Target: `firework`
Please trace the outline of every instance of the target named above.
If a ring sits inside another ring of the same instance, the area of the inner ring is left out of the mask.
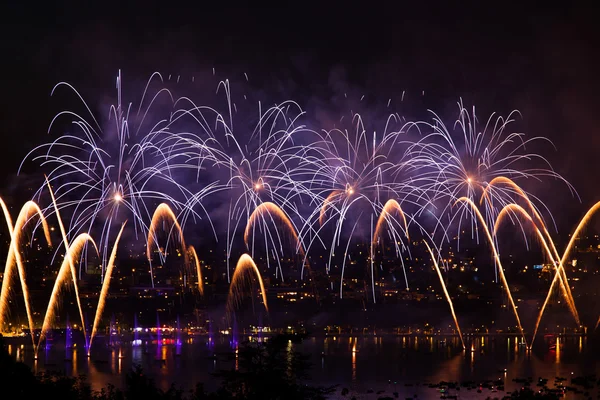
[[[560,282],[561,290],[565,298],[567,304],[577,324],[580,324],[579,316],[576,309],[574,301],[567,290],[568,284],[562,263],[559,264],[547,243],[546,239],[540,230],[536,226],[530,215],[520,206],[516,204],[509,204],[504,207],[498,215],[496,223],[494,227],[494,235],[497,235],[497,230],[505,215],[508,215],[509,212],[514,212],[523,216],[534,228],[541,244],[550,260],[555,268],[555,276],[547,295],[546,299],[541,308],[535,325],[531,345],[535,339],[541,319],[550,297],[553,290],[556,278]]]
[[[114,243],[106,270],[106,274],[103,281],[97,307],[95,314],[93,325],[88,348],[88,356],[91,349],[92,343],[97,331],[98,325],[100,321],[105,307],[106,299],[115,262],[117,253],[117,248],[126,223],[123,223]]]
[[[600,202],[598,202],[590,208],[579,222],[571,236],[569,242],[566,247],[562,257],[561,257],[553,279],[549,290],[542,308],[541,309],[536,322],[536,333],[550,296],[557,282],[561,280],[561,269],[569,255],[575,242],[579,235],[580,231],[584,228],[591,218],[600,208]],[[599,326],[597,322],[596,327]]]
[[[2,283],[2,287],[0,293],[0,327],[4,327],[4,322],[8,307],[9,294],[15,264],[16,264],[23,294],[32,341],[35,346],[34,326],[32,313],[29,298],[29,293],[26,281],[24,264],[21,255],[21,244],[23,230],[32,215],[37,215],[41,221],[48,245],[51,245],[50,232],[47,223],[39,207],[34,202],[30,201],[23,205],[13,228],[11,217],[8,208],[0,197],[0,206],[3,211],[11,237]]]
[[[201,295],[204,295],[204,286],[203,277],[201,269],[201,264],[196,251],[194,247],[192,245],[188,246],[188,253],[192,256],[196,267],[196,271],[198,280],[198,288]]]
[[[158,248],[158,251],[163,261],[166,256],[167,251],[160,248],[156,234],[157,229],[159,224],[164,221],[169,221],[172,223],[172,230],[170,230],[168,237],[171,238],[173,229],[178,234],[181,245],[181,251],[184,256],[184,264],[186,268],[189,266],[188,253],[188,249],[186,245],[182,229],[177,217],[169,206],[162,202],[154,211],[148,231],[146,250],[147,261],[149,262],[152,286],[154,287],[154,275],[152,269],[152,250],[155,244]]]
[[[449,305],[451,313],[453,318],[464,350],[466,348],[464,342],[460,327],[454,308],[451,297],[448,292],[442,275],[437,261],[437,257],[435,257],[432,250],[426,240],[424,242],[430,255],[442,287],[444,293],[447,301]]]
[[[35,350],[36,355],[39,348],[39,344],[43,341],[54,320],[57,307],[61,291],[68,281],[68,278],[72,270],[71,266],[72,260],[77,258],[84,248],[87,242],[91,242],[96,250],[98,250],[92,238],[87,233],[82,233],[77,236],[69,247],[57,275],[49,301],[43,322],[39,340]],[[81,325],[85,328],[85,321],[81,313]],[[73,282],[74,287],[77,287],[77,281]],[[79,297],[76,291],[77,300],[79,301]],[[86,347],[87,345],[87,338],[86,340]]]
[[[505,219],[517,222],[526,240],[525,227],[531,226],[556,271],[549,294],[558,283],[577,323],[579,319],[563,263],[577,234],[596,208],[590,210],[578,227],[561,258],[547,228],[554,224],[551,212],[541,199],[519,185],[525,180],[536,181],[548,178],[563,182],[574,193],[572,186],[551,168],[549,160],[529,149],[537,142],[550,141],[539,137],[529,138],[509,130],[518,112],[511,113],[505,118],[492,115],[483,125],[460,101],[458,119],[450,127],[434,112],[430,121],[407,122],[397,114],[390,115],[382,126],[372,126],[357,113],[325,129],[309,129],[304,110],[295,101],[286,101],[265,107],[261,101],[249,114],[236,99],[228,81],[219,82],[216,93],[223,92],[224,108],[198,105],[188,97],[175,98],[158,73],[151,76],[137,105],[124,101],[120,72],[116,82],[117,100],[105,117],[98,117],[70,84],[60,83],[53,92],[67,86],[82,102],[85,113],[66,111],[58,113],[49,126],[52,133],[65,118],[71,123],[72,130],[35,149],[24,159],[39,162],[47,174],[46,184],[34,196],[38,204],[47,185],[53,203],[42,210],[30,203],[13,227],[6,207],[2,204],[12,238],[0,298],[0,324],[5,317],[8,289],[16,266],[28,305],[23,263],[19,255],[20,233],[27,220],[37,214],[47,234],[46,219],[55,214],[66,251],[44,321],[43,334],[52,322],[59,292],[71,275],[85,333],[85,326],[77,287],[76,258],[85,256],[84,245],[97,236],[102,262],[102,289],[89,344],[97,331],[114,267],[118,242],[124,239],[125,220],[131,221],[127,228],[147,239],[145,249],[153,285],[152,259],[155,248],[164,263],[170,241],[176,238],[187,269],[194,262],[200,294],[204,292],[201,263],[195,248],[186,244],[183,233],[189,234],[188,221],[205,219],[217,243],[225,230],[226,276],[231,285],[227,305],[228,313],[239,303],[247,278],[257,278],[266,309],[266,294],[259,268],[269,270],[275,264],[275,278],[285,279],[281,259],[291,252],[301,260],[301,280],[306,267],[314,284],[313,268],[321,268],[328,273],[340,267],[339,294],[343,298],[344,274],[352,256],[351,244],[365,244],[365,292],[376,302],[376,265],[386,247],[393,248],[404,273],[404,284],[410,288],[404,260],[411,258],[409,241],[415,236],[424,238],[462,340],[462,334],[438,264],[444,241],[450,241],[449,230],[466,222],[471,225],[473,238],[483,231],[492,251],[495,268],[508,297],[522,336],[524,332],[499,258],[498,229]],[[230,260],[235,260],[234,247],[243,241],[248,252],[240,257],[231,277]],[[158,236],[161,228],[167,232],[167,246],[161,247]],[[312,261],[317,251],[325,252],[322,264]],[[109,243],[121,225],[109,256]],[[545,302],[536,325],[536,330],[545,309]],[[34,325],[27,305],[30,328]],[[64,224],[61,215],[69,216]]]
[[[251,256],[247,254],[243,254],[238,261],[236,265],[230,286],[229,293],[227,299],[227,312],[229,316],[240,303],[244,294],[244,288],[248,280],[252,281],[252,277],[256,278],[258,281],[263,302],[266,311],[268,312],[268,306],[266,292],[261,274],[258,268],[254,262]]]
[[[271,223],[275,223],[278,219],[292,236],[294,244],[307,265],[305,254],[301,240],[294,225],[281,208],[271,202],[263,202],[253,212],[248,220],[244,233],[244,240],[248,248],[254,249],[254,239],[250,247],[249,241],[251,237],[254,238],[255,226],[259,224],[259,229],[263,230],[265,237],[265,241],[269,242],[278,247],[283,251],[283,241],[279,230],[275,230],[275,238],[272,231],[266,227]],[[279,266],[282,280],[283,278],[283,272]],[[310,266],[308,268],[310,272]]]
[[[75,262],[76,258],[73,257],[74,254],[81,254],[82,252],[78,245],[72,251],[72,247],[69,244],[66,231],[60,214],[58,205],[49,181],[47,179],[47,183],[55,213],[59,226],[62,237],[62,241],[64,245],[65,249],[64,262],[66,262],[70,270],[76,299],[82,324],[84,336],[87,346],[87,332],[84,323],[84,316],[78,289]],[[89,238],[98,252],[98,249],[96,244],[87,233],[85,234],[80,234],[76,237],[81,239],[81,246],[85,245]]]
[[[457,200],[457,203],[464,202],[469,205],[479,220],[479,222],[483,228],[492,251],[494,259],[498,268],[500,277],[516,319],[519,330],[525,341],[525,336],[513,297],[507,282],[497,249],[495,245],[495,242],[483,216],[475,204],[468,197],[462,197]]]
[[[318,236],[308,242],[308,248],[319,242],[329,249],[327,271],[331,270],[336,250],[341,244],[342,240],[346,239],[341,271],[340,296],[342,296],[343,277],[350,244],[356,231],[368,227],[373,238],[373,218],[378,218],[378,228],[375,228],[375,236],[380,237],[382,228],[381,215],[386,219],[383,209],[390,209],[395,202],[400,210],[399,202],[416,203],[415,189],[408,180],[402,179],[404,171],[409,169],[402,160],[403,135],[410,124],[403,123],[401,118],[395,115],[389,116],[383,129],[383,134],[370,133],[360,115],[354,114],[349,127],[343,129],[339,128],[321,132],[319,141],[312,144],[313,152],[318,154],[313,163],[313,175],[308,185],[320,198],[319,207],[312,212],[306,221],[316,221],[314,230],[319,234],[325,232],[328,224],[333,224],[333,236],[330,246],[325,246]],[[373,255],[371,251],[370,271],[374,302],[375,300]],[[396,229],[388,229],[393,240],[397,244],[403,241]],[[346,232],[345,227],[351,214],[356,220]],[[406,221],[405,213],[401,211],[402,218]],[[404,244],[396,249],[398,256],[400,247],[405,248]],[[405,224],[405,234],[409,224]],[[388,228],[394,226],[388,223]],[[365,276],[369,275],[368,268]]]
[[[482,199],[486,199],[484,206],[484,220],[491,227],[499,211],[506,205],[515,202],[515,196],[527,199],[533,208],[543,208],[552,217],[544,203],[539,199],[514,184],[513,180],[523,180],[540,181],[544,178],[550,178],[564,182],[572,193],[577,194],[570,184],[561,176],[553,170],[548,160],[540,154],[528,151],[537,142],[552,143],[544,137],[527,138],[523,133],[513,132],[509,130],[518,112],[513,110],[506,118],[492,114],[484,124],[480,124],[473,107],[471,112],[464,107],[462,101],[458,103],[459,114],[451,130],[438,115],[432,112],[432,122],[419,122],[415,124],[423,134],[422,138],[411,146],[407,152],[408,157],[413,160],[412,165],[416,172],[414,182],[420,189],[428,193],[433,203],[441,203],[439,215],[445,215],[449,212],[456,199],[464,197],[473,202],[483,193]],[[454,211],[460,214],[458,221],[458,232],[465,217],[472,225],[472,231],[476,236],[478,219],[472,212],[471,208],[465,203],[462,207]],[[528,199],[534,199],[539,205],[535,207]],[[447,224],[442,224],[437,227],[444,228]],[[509,183],[509,185],[499,185],[499,183]],[[540,215],[536,209],[536,219]]]
[[[387,219],[391,217],[393,211],[396,211],[402,219],[404,226],[404,234],[408,240],[409,239],[408,226],[406,218],[399,203],[395,199],[390,199],[384,205],[377,222],[374,236],[373,237],[373,245],[377,244],[381,237],[383,227],[384,223],[390,224],[389,220]]]
[[[190,101],[187,112],[197,121],[201,129],[196,133],[189,132],[171,137],[163,142],[161,146],[170,153],[185,160],[188,166],[196,168],[197,181],[210,183],[204,189],[193,195],[189,203],[191,207],[202,207],[210,222],[214,235],[218,237],[208,211],[203,208],[202,200],[218,192],[226,195],[228,205],[226,243],[228,281],[230,281],[230,262],[236,235],[253,213],[265,203],[273,203],[290,217],[300,219],[300,225],[305,226],[297,202],[313,199],[316,195],[306,187],[305,175],[309,174],[313,163],[306,146],[295,144],[294,138],[301,133],[309,133],[300,122],[303,112],[296,102],[288,101],[263,109],[261,103],[258,104],[258,116],[252,116],[252,120],[257,120],[248,136],[237,135],[233,123],[241,112],[232,100],[231,89],[228,81],[223,81],[218,87],[224,91],[227,105],[226,110],[222,113],[211,107],[198,106]],[[276,274],[282,271],[280,261],[283,249],[280,242],[271,240],[278,235],[267,226],[263,226],[267,269],[273,259],[277,264]],[[250,234],[254,235],[254,229],[243,237],[248,243]],[[247,125],[246,120],[239,125]]]
[[[36,147],[23,159],[39,162],[41,167],[47,171],[47,180],[55,189],[57,207],[50,206],[43,211],[46,217],[59,210],[70,214],[66,237],[73,237],[83,232],[100,232],[99,244],[102,251],[103,266],[106,266],[109,238],[113,222],[125,214],[133,223],[136,235],[141,232],[145,237],[147,230],[146,221],[149,217],[148,206],[155,201],[168,201],[178,207],[185,207],[191,193],[172,176],[178,165],[174,164],[172,157],[161,150],[160,145],[166,136],[172,135],[176,125],[185,113],[168,111],[165,118],[151,119],[161,112],[156,105],[166,99],[171,103],[175,102],[168,88],[161,88],[152,94],[150,88],[157,82],[163,82],[159,73],[153,74],[147,84],[137,108],[123,100],[121,72],[116,81],[117,103],[110,106],[106,118],[96,117],[82,95],[70,84],[62,82],[55,86],[51,94],[64,87],[72,90],[82,103],[85,113],[81,114],[74,111],[62,111],[55,116],[50,125],[49,132],[65,119],[69,119],[71,130],[49,143]],[[45,185],[41,185],[34,197],[39,200]]]

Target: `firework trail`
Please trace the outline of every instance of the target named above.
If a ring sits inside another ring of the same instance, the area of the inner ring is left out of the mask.
[[[552,283],[549,289],[545,300],[541,308],[536,321],[532,338],[529,348],[530,350],[536,337],[542,317],[554,288],[557,278],[560,283],[561,289],[567,304],[577,324],[580,324],[579,316],[573,299],[569,297],[569,293],[566,289],[568,286],[568,281],[562,279],[561,268],[565,272],[561,262],[560,265],[555,258],[553,253],[547,243],[543,233],[538,229],[530,215],[520,206],[516,204],[509,204],[502,209],[498,216],[494,229],[494,235],[496,235],[498,227],[502,221],[504,216],[510,212],[514,212],[519,214],[526,218],[534,228],[537,234],[539,240],[547,255],[555,268],[555,275]]]
[[[453,305],[451,298],[448,292],[442,275],[437,260],[440,257],[435,257],[433,252],[426,240],[424,242],[430,255],[442,287],[444,293],[447,301],[449,305],[451,313],[453,318],[464,350],[466,348],[464,342],[462,334],[455,311]]]
[[[404,226],[404,233],[407,239],[409,239],[408,226],[406,218],[399,203],[393,199],[389,199],[385,204],[383,208],[377,221],[375,232],[373,238],[373,245],[377,245],[381,237],[383,227],[386,222],[389,226],[389,218],[391,218],[393,211],[396,211],[402,219]]]
[[[198,287],[199,291],[202,296],[204,295],[204,284],[203,277],[201,269],[201,264],[194,246],[190,245],[189,247],[188,245],[188,251],[189,253],[192,257],[194,261],[196,269],[196,271],[198,279]]]
[[[581,231],[587,224],[591,218],[600,208],[600,202],[598,202],[589,209],[579,222],[571,236],[563,254],[559,262],[559,268],[557,268],[552,282],[546,298],[541,309],[536,322],[536,333],[548,302],[556,284],[560,281],[560,267],[562,267],[570,254],[573,246]],[[597,322],[596,327],[599,326]]]
[[[264,283],[261,274],[251,256],[247,254],[243,254],[238,261],[233,274],[227,299],[227,315],[230,316],[240,304],[244,295],[244,287],[247,281],[252,281],[252,275],[258,280],[262,297],[263,303],[267,312],[269,311]]]
[[[29,298],[29,292],[26,281],[25,269],[21,255],[20,248],[23,230],[31,217],[37,215],[42,224],[47,244],[51,246],[50,231],[46,221],[40,209],[35,202],[29,201],[24,204],[13,227],[12,220],[8,208],[0,197],[0,206],[3,212],[11,238],[10,244],[3,276],[2,285],[0,293],[0,328],[4,326],[4,322],[8,307],[12,277],[14,274],[14,266],[16,265],[22,289],[32,341],[35,347],[34,324]]]
[[[121,236],[125,227],[126,221],[122,226],[117,236],[112,249],[108,265],[106,269],[106,274],[102,283],[101,291],[99,297],[91,334],[88,349],[88,357],[90,354],[91,348],[94,337],[96,336],[98,325],[101,319],[104,310],[112,273],[114,266],[116,258],[117,253],[117,249]]]
[[[551,238],[548,237],[550,242],[554,250],[554,253],[548,245],[546,237],[536,225],[534,221],[527,211],[517,204],[508,204],[499,213],[494,226],[494,237],[496,237],[498,228],[503,220],[511,213],[518,214],[522,216],[532,225],[543,248],[546,252],[547,256],[554,266],[561,287],[561,291],[565,298],[565,300],[577,324],[580,324],[579,316],[573,298],[572,298],[568,289],[568,281],[563,267],[554,256],[556,251]],[[539,321],[535,328],[534,337],[539,323]],[[545,303],[541,310],[542,314],[545,307]]]
[[[54,320],[60,294],[61,291],[68,281],[69,275],[71,275],[72,269],[71,265],[73,259],[77,259],[79,255],[85,247],[86,242],[91,242],[96,250],[98,250],[92,238],[87,233],[82,233],[77,236],[67,250],[65,257],[58,272],[48,304],[38,342],[35,350],[36,358],[40,345],[44,339]],[[85,334],[85,321],[81,313],[81,324]],[[74,287],[77,288],[77,281],[73,280]],[[77,290],[75,294],[79,303],[79,296]],[[87,337],[86,339],[86,348],[87,346]]]
[[[394,211],[400,218],[403,224],[401,229],[403,229],[403,233],[407,240],[410,241],[408,230],[408,225],[406,217],[399,203],[395,199],[390,199],[383,206],[376,223],[375,230],[373,234],[370,251],[371,251],[371,263],[374,264],[375,254],[375,247],[379,244],[383,245],[383,237],[382,239],[384,225],[388,227],[388,232],[391,232],[390,236],[393,239],[398,236],[397,229],[394,223],[393,215]],[[406,287],[409,287],[403,258],[401,256],[400,242],[394,241],[394,245],[397,255],[401,262],[403,269]],[[371,264],[371,272],[373,273],[374,269]]]
[[[333,190],[324,200],[320,210],[319,217],[319,225],[321,226],[325,223],[326,213],[331,204],[335,201],[338,196],[343,196],[346,191],[337,190]],[[353,191],[353,189],[349,188],[349,189]]]
[[[26,202],[21,210],[13,229],[10,215],[4,202],[0,198],[1,205],[11,232],[11,241],[0,298],[0,320],[3,321],[8,303],[8,294],[14,266],[16,264],[20,279],[28,318],[29,325],[36,357],[39,346],[53,323],[61,289],[65,286],[70,272],[75,290],[75,296],[79,308],[82,327],[86,336],[85,321],[83,316],[75,272],[74,261],[85,248],[85,244],[90,240],[95,248],[95,244],[88,234],[79,234],[72,245],[68,247],[68,241],[64,239],[67,249],[62,265],[58,273],[52,293],[48,303],[48,307],[44,319],[40,338],[36,344],[35,339],[35,327],[33,321],[25,275],[25,271],[20,252],[20,245],[25,224],[34,216],[38,216],[47,240],[50,245],[50,230],[46,220],[43,216],[39,207],[32,201]],[[108,268],[107,278],[103,283],[91,339],[94,335],[103,310],[116,254],[116,248],[123,230],[123,225],[115,243]],[[64,228],[58,212],[59,224],[64,236]],[[86,338],[86,347],[88,347]]]
[[[493,179],[489,183],[484,190],[480,202],[483,203],[485,199],[491,207],[493,198],[489,194],[496,188],[498,184],[502,184],[506,185],[517,195],[517,199],[522,199],[526,204],[535,218],[529,218],[531,222],[535,225],[536,229],[541,230],[545,236],[545,242],[549,243],[554,256],[553,258],[555,263],[562,259],[559,255],[554,242],[539,212],[530,200],[528,195],[512,180],[503,176],[500,176]],[[574,305],[574,301],[565,271],[564,266],[555,264],[555,268],[558,268],[561,275],[560,281],[563,291],[566,291],[565,295],[577,322],[579,325],[579,317]],[[495,221],[499,221],[502,211],[508,210],[512,213],[512,208],[508,204],[502,208]],[[526,236],[524,236],[526,244],[527,244]],[[521,230],[524,235],[524,229]]]
[[[185,243],[183,232],[177,217],[169,206],[162,202],[154,211],[148,231],[146,250],[146,254],[150,269],[152,286],[154,287],[154,276],[152,268],[152,250],[155,244],[157,247],[163,263],[167,253],[167,249],[161,250],[161,248],[158,244],[158,240],[156,234],[156,230],[161,222],[170,221],[173,225],[167,237],[171,238],[173,229],[178,234],[181,247],[181,251],[184,255],[184,266],[189,268],[188,249]]]
[[[84,337],[87,347],[87,332],[86,327],[84,324],[84,316],[78,289],[77,280],[77,275],[75,265],[75,258],[73,258],[73,254],[80,254],[83,252],[76,245],[75,250],[72,251],[68,240],[67,235],[52,188],[50,184],[50,181],[46,180],[47,184],[49,190],[62,237],[62,241],[65,248],[64,262],[68,264],[71,274],[77,304],[80,315]],[[82,238],[80,242],[83,247],[87,242],[86,237],[90,239],[92,237],[79,234],[76,238]],[[98,249],[96,243],[92,239],[92,242],[98,253]],[[41,341],[41,335],[40,337],[40,343]]]
[[[513,297],[507,282],[497,249],[492,235],[483,216],[473,201],[466,197],[461,197],[455,203],[463,202],[467,203],[472,209],[479,220],[480,225],[483,227],[494,257],[501,280],[504,287],[512,309],[515,316],[520,333],[524,340],[526,340],[525,336]]]
[[[275,247],[278,246],[283,254],[283,239],[278,230],[275,230],[276,237],[271,236],[272,232],[267,227],[269,223],[274,224],[279,220],[285,227],[286,231],[290,233],[301,257],[305,260],[304,264],[312,275],[312,271],[306,257],[301,239],[297,234],[297,230],[293,223],[281,208],[271,202],[263,202],[253,212],[248,220],[244,233],[244,241],[249,249],[254,247],[254,234],[256,224],[268,237],[265,239]],[[283,271],[279,265],[282,281],[283,279]],[[249,243],[252,236],[252,245]]]

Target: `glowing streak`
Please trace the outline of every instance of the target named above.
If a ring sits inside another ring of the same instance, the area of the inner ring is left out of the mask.
[[[96,335],[98,325],[102,317],[102,314],[104,310],[112,273],[117,253],[117,248],[122,234],[126,224],[126,221],[122,226],[116,238],[112,249],[101,290],[99,297],[93,325],[88,348],[88,356],[92,345],[93,340]]]
[[[453,318],[464,350],[466,348],[461,331],[455,311],[453,305],[451,298],[448,292],[442,275],[435,256],[434,256],[433,252],[428,243],[424,239],[424,242],[428,250],[432,260],[438,276],[444,293],[447,301],[449,305],[451,312]]]
[[[14,265],[16,264],[19,276],[27,313],[28,321],[33,344],[35,345],[34,325],[29,298],[29,291],[26,283],[25,270],[20,252],[21,236],[25,225],[33,214],[37,214],[42,224],[46,239],[49,246],[51,245],[50,232],[46,221],[42,213],[37,204],[31,201],[26,202],[22,207],[14,227],[12,225],[11,217],[8,208],[0,197],[0,205],[3,211],[11,238],[10,244],[5,267],[0,295],[0,328],[3,327],[5,317],[8,307],[8,300],[10,289],[10,285],[13,274]]]
[[[259,283],[263,302],[266,311],[268,312],[268,306],[266,292],[261,274],[251,256],[247,254],[243,254],[239,259],[235,268],[230,287],[227,299],[227,308],[228,314],[232,313],[241,300],[243,292],[242,290],[246,271],[248,271],[256,277]]]
[[[251,231],[253,226],[256,222],[258,218],[263,217],[263,214],[266,213],[271,217],[276,216],[280,219],[287,228],[293,237],[294,241],[296,241],[300,247],[302,254],[304,254],[300,243],[299,238],[293,225],[290,220],[284,212],[278,206],[271,202],[264,202],[259,205],[254,211],[251,215],[246,226],[244,234],[244,240],[247,246],[249,245],[249,239]]]
[[[526,202],[530,209],[532,214],[539,223],[553,250],[556,260],[560,258],[544,222],[527,194],[511,179],[503,176],[498,176],[491,180],[488,185],[484,188],[480,202],[481,205],[485,199],[486,201],[491,204],[491,200],[488,193],[491,188],[498,184],[503,183],[509,186],[520,195],[522,199]],[[530,217],[528,218],[535,224],[537,223]]]
[[[191,244],[188,248],[188,252],[192,255],[196,268],[197,275],[198,279],[198,288],[201,295],[204,295],[204,285],[202,273],[201,268],[201,264],[197,255],[197,253],[195,249]]]
[[[561,258],[551,237],[544,222],[533,204],[530,200],[528,195],[511,179],[503,176],[498,176],[491,180],[488,185],[484,188],[480,202],[482,204],[485,198],[491,204],[491,200],[488,194],[489,189],[498,184],[503,183],[511,187],[514,191],[518,193],[527,204],[531,210],[531,214],[535,217],[541,228],[545,236],[546,240],[549,244],[554,255],[549,257],[554,260],[555,267],[560,275],[560,281],[561,287],[568,305],[578,325],[580,324],[580,319],[576,308],[575,303],[568,281],[565,269],[563,263],[556,264]],[[529,215],[528,218],[534,225],[537,229],[536,223]],[[500,218],[500,213],[497,218],[497,223]]]
[[[503,183],[508,185],[514,190],[527,202],[535,216],[539,219],[539,216],[536,211],[535,208],[529,199],[526,193],[522,190],[520,186],[515,183],[514,181],[509,178],[503,176],[499,176],[494,178],[484,187],[480,201],[480,204],[483,204],[483,201],[486,200],[490,203],[490,198],[488,193],[491,188],[497,184]]]
[[[373,299],[375,303],[375,297],[374,290],[375,292],[374,281],[374,269],[375,247],[379,242],[385,222],[390,218],[392,213],[395,209],[402,218],[404,225],[404,232],[408,240],[409,238],[407,221],[404,213],[399,203],[395,199],[390,199],[385,204],[378,218],[374,234],[372,231],[371,256],[371,276],[373,291]],[[407,288],[408,286],[408,282],[406,282]],[[371,230],[372,228],[372,222],[371,224]]]
[[[408,240],[410,240],[409,238],[407,221],[404,213],[399,203],[395,199],[391,199],[386,202],[383,208],[378,219],[372,241],[373,248],[378,242],[381,235],[384,223],[387,221],[388,216],[391,216],[392,211],[396,210],[401,217],[403,221],[405,230],[405,234]]]
[[[264,218],[265,212],[272,220],[275,215],[280,220],[281,220],[291,234],[300,255],[304,259],[303,267],[308,269],[312,282],[316,300],[319,301],[318,291],[316,287],[316,283],[314,279],[313,272],[307,257],[303,246],[294,226],[291,221],[282,209],[272,202],[264,202],[257,207],[250,216],[247,223],[244,234],[244,240],[247,247],[249,247],[249,241],[253,226],[261,219],[258,218]]]
[[[165,203],[161,203],[155,210],[150,224],[148,237],[147,244],[147,258],[151,261],[151,254],[153,246],[153,243],[156,243],[156,230],[160,222],[166,219],[170,219],[174,225],[179,235],[181,244],[184,248],[185,253],[185,243],[182,229],[178,221],[176,216],[169,206]]]
[[[292,223],[283,210],[273,203],[271,202],[264,202],[259,205],[250,216],[244,234],[244,241],[248,247],[250,233],[253,226],[259,217],[262,217],[265,212],[271,217],[276,216],[279,218],[288,229],[297,245],[300,254],[305,260],[305,265],[312,274],[307,258],[305,256],[305,252],[299,237]]]
[[[150,265],[150,270],[152,282],[154,286],[154,280],[151,261],[152,261],[152,254],[153,244],[157,244],[156,234],[156,230],[160,222],[164,220],[171,220],[179,236],[181,246],[181,250],[184,255],[184,263],[187,268],[189,266],[188,259],[188,253],[182,229],[175,214],[167,204],[162,203],[155,209],[148,232],[146,256]],[[162,256],[166,255],[159,248],[159,251]]]
[[[475,213],[484,229],[495,259],[499,270],[501,279],[506,292],[510,303],[517,321],[518,326],[521,334],[525,340],[526,340],[519,316],[509,287],[507,281],[505,277],[504,270],[501,263],[499,255],[494,244],[494,241],[486,223],[483,217],[477,207],[472,200],[466,197],[461,197],[454,203],[456,204],[463,201],[470,205],[472,209]]]
[[[87,331],[85,325],[85,321],[82,308],[77,283],[76,285],[77,276],[74,262],[67,237],[66,231],[63,224],[60,214],[58,206],[50,183],[46,177],[47,186],[51,195],[53,205],[60,229],[62,237],[66,252],[65,255],[65,260],[70,268],[73,282],[75,295],[82,323],[82,329],[84,334],[84,338],[87,346]],[[41,335],[40,340],[41,342]]]
[[[568,285],[568,281],[563,280],[563,275],[559,272],[564,269],[562,265],[557,265],[558,261],[549,247],[544,236],[531,217],[522,207],[513,203],[505,206],[498,215],[494,227],[494,236],[497,236],[497,230],[501,222],[505,219],[504,216],[511,212],[517,212],[524,216],[532,225],[536,232],[540,241],[550,260],[554,266],[561,286],[561,290],[572,314],[577,324],[579,324],[579,316],[575,307],[575,305],[568,293],[566,288]],[[536,332],[537,330],[537,325],[536,326]]]
[[[98,251],[95,243],[89,234],[84,233],[77,236],[69,248],[62,263],[57,275],[44,318],[39,340],[35,350],[36,355],[40,345],[45,337],[47,332],[50,328],[54,320],[56,309],[58,305],[58,299],[60,294],[60,290],[64,287],[68,280],[70,270],[72,275],[72,268],[70,265],[73,259],[78,257],[87,242],[91,242],[96,250]],[[85,327],[85,321],[82,314],[81,317],[81,321],[82,327]],[[73,286],[77,288],[77,284],[76,280],[73,280]],[[75,295],[78,296],[78,292],[77,289],[75,291]]]
[[[571,251],[576,239],[578,238],[580,232],[585,226],[598,209],[600,209],[600,202],[598,202],[589,209],[580,221],[576,228],[572,234],[568,244],[559,263],[559,266],[563,266]],[[559,272],[558,269],[552,282],[546,299],[538,316],[536,326],[539,326],[541,319],[546,307],[553,289],[555,285],[559,279]]]
[[[327,209],[330,205],[334,198],[340,194],[341,194],[341,190],[335,190],[329,194],[325,199],[320,210],[319,221],[319,225],[322,226],[325,220],[326,213]]]
[[[563,265],[557,265],[557,261],[554,259],[553,254],[547,244],[544,236],[535,224],[528,213],[520,206],[516,204],[508,204],[499,212],[494,228],[494,235],[496,235],[498,227],[504,218],[503,218],[509,211],[518,212],[526,218],[531,223],[535,230],[542,245],[551,261],[555,267],[555,279],[558,278],[564,296],[568,306],[577,323],[579,324],[579,317],[574,304],[570,299],[566,291],[565,286],[569,282],[563,282],[562,276],[559,272]],[[544,303],[537,318],[532,339],[530,346],[532,345],[537,333],[541,319],[552,292],[553,287],[551,285]]]
[[[498,229],[505,218],[509,212],[517,212],[521,214],[527,221],[531,223],[540,241],[550,260],[554,264],[556,264],[556,261],[552,252],[548,246],[544,236],[539,229],[535,224],[529,213],[518,204],[511,203],[504,206],[498,214],[496,221],[494,225],[494,236],[496,236]],[[565,295],[568,299],[566,292]]]

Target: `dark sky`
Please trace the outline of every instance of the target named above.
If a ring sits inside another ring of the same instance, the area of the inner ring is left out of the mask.
[[[518,126],[530,136],[548,136],[560,150],[543,149],[553,165],[581,194],[582,204],[575,202],[564,185],[549,181],[535,192],[546,200],[561,223],[581,215],[586,207],[600,199],[597,175],[600,170],[599,104],[599,46],[594,9],[574,6],[541,9],[491,2],[488,9],[468,6],[418,7],[412,2],[397,2],[396,6],[362,3],[359,8],[342,3],[325,7],[298,2],[273,8],[248,6],[232,9],[196,2],[192,9],[165,1],[132,6],[112,6],[103,2],[95,9],[57,2],[51,6],[33,6],[33,2],[7,2],[0,13],[2,69],[1,82],[0,132],[5,145],[0,165],[4,193],[19,191],[13,180],[20,161],[32,146],[48,140],[47,126],[56,112],[71,106],[70,100],[49,97],[53,85],[66,80],[83,92],[88,100],[99,104],[108,96],[114,96],[114,81],[119,68],[130,82],[145,82],[152,72],[196,77],[215,66],[223,78],[248,72],[255,89],[278,101],[292,98],[308,109],[334,101],[340,90],[365,94],[369,105],[385,106],[388,98],[398,99],[402,91],[427,94],[423,99],[413,96],[409,112],[422,112],[429,107],[444,114],[453,108],[461,96],[467,105],[475,104],[484,116],[495,110],[505,114],[516,108],[524,115]]]

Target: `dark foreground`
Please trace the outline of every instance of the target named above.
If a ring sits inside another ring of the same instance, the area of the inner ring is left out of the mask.
[[[248,343],[239,348],[237,369],[223,370],[214,374],[214,378],[222,382],[215,392],[206,392],[203,383],[196,383],[195,388],[186,392],[173,386],[163,391],[138,367],[128,372],[123,390],[110,385],[98,391],[93,391],[85,376],[70,377],[63,374],[46,372],[37,375],[26,365],[13,359],[7,351],[3,340],[0,335],[0,388],[3,398],[43,398],[115,400],[120,399],[167,399],[171,400],[188,399],[211,399],[268,400],[272,399],[317,400],[332,398],[344,398],[360,400],[345,387],[310,386],[307,382],[310,367],[307,356],[291,349],[287,343],[302,341],[302,337],[281,335],[262,343]],[[557,377],[553,382],[543,379],[524,378],[515,380],[521,387],[519,391],[505,392],[503,381],[465,382],[441,382],[428,385],[428,398],[457,399],[461,398],[532,399],[592,398],[592,393],[596,393],[600,382],[594,375],[583,377],[574,377],[569,380]],[[396,393],[366,391],[365,397],[381,400],[394,400],[400,396]]]

